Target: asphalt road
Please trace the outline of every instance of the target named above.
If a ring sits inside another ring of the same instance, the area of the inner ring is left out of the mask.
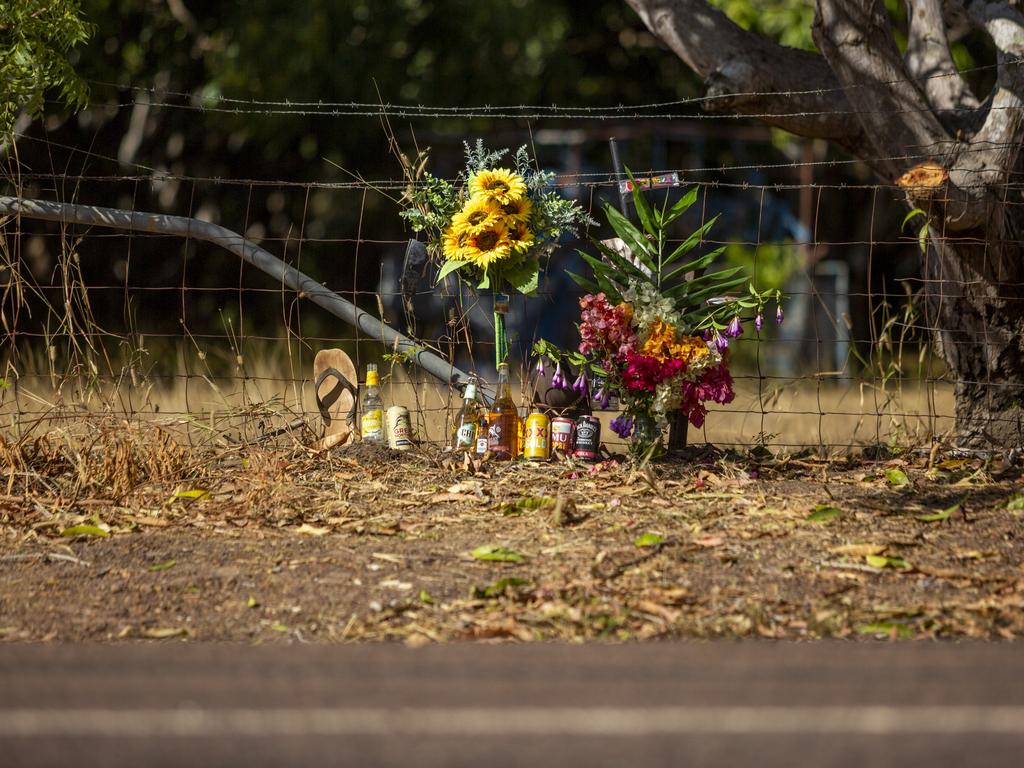
[[[527,645],[452,645],[410,649],[395,645],[257,647],[174,643],[118,646],[0,645],[0,766],[271,766],[580,766],[833,766],[898,765],[902,768],[1024,765],[1024,649],[1014,644],[780,644],[761,642],[609,646]]]

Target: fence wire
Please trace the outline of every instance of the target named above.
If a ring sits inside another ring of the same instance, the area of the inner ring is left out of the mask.
[[[362,377],[369,362],[381,366],[385,401],[408,405],[420,440],[441,445],[448,440],[459,397],[384,344],[337,320],[226,251],[192,238],[41,222],[11,215],[0,221],[0,280],[4,343],[0,409],[14,428],[92,412],[184,426],[199,439],[253,440],[286,428],[316,434],[321,427],[312,389],[312,359],[320,348],[339,347],[350,353]],[[724,260],[748,266],[755,285],[783,289],[787,323],[757,332],[751,326],[732,346],[736,402],[712,409],[703,430],[691,430],[690,440],[740,447],[839,450],[868,445],[921,446],[949,435],[955,421],[951,381],[929,343],[928,306],[946,299],[950,281],[923,273],[916,226],[905,226],[902,191],[894,184],[869,182],[860,161],[820,156],[812,142],[803,142],[800,160],[651,163],[649,173],[678,173],[685,187],[700,186],[701,200],[685,223],[688,232],[722,213],[705,246],[726,245]],[[490,297],[450,278],[434,286],[435,267],[427,265],[411,287],[403,265],[406,240],[395,199],[408,185],[403,178],[328,180],[224,179],[148,167],[28,134],[20,140],[67,156],[61,169],[9,164],[3,194],[211,219],[237,232],[448,360],[493,381]],[[533,340],[542,337],[571,346],[580,291],[565,275],[581,269],[575,251],[587,242],[565,240],[547,264],[537,298],[514,297],[510,313],[512,352],[526,403]],[[196,102],[192,95],[164,93],[154,107],[269,114],[452,117],[451,110],[373,105],[301,104],[221,100],[222,108]],[[662,120],[669,116],[623,107],[602,111],[523,107],[461,108],[458,117]],[[558,187],[600,216],[600,203],[616,195],[618,179],[609,170],[583,167],[555,166]],[[905,150],[877,161],[924,161],[943,155],[942,146]],[[1011,173],[1003,205],[1020,205],[1024,180]],[[751,154],[770,154],[768,136],[759,143],[743,139]],[[668,154],[684,157],[693,147],[673,146]],[[687,103],[644,105],[649,112]],[[971,339],[949,338],[948,344],[973,344]],[[600,140],[584,149],[599,155]]]

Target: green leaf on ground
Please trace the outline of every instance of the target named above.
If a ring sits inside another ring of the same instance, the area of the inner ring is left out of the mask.
[[[507,589],[527,585],[529,582],[525,579],[517,577],[506,577],[486,587],[474,587],[473,592],[473,597],[479,599],[497,597],[503,595]]]
[[[956,504],[939,512],[931,514],[917,516],[917,520],[925,522],[940,522],[948,519],[949,517],[960,509],[960,504]]]
[[[150,639],[166,639],[180,637],[186,637],[189,631],[183,627],[169,627],[167,628],[149,628],[141,630],[141,636]]]
[[[806,518],[806,522],[817,523],[828,523],[842,514],[839,508],[825,504],[818,504],[810,515]]]
[[[907,561],[899,557],[892,557],[880,555],[867,555],[865,558],[866,563],[871,566],[877,568],[884,568],[889,567],[904,570],[908,570],[912,567]]]
[[[528,496],[509,503],[505,504],[502,510],[502,514],[506,516],[515,516],[520,515],[524,512],[550,507],[556,505],[556,499],[548,496]]]
[[[419,598],[420,602],[426,605],[433,605],[434,601],[431,595],[425,590],[421,590],[419,594]]]
[[[250,595],[246,601],[246,606],[251,609],[254,609],[260,607],[260,603],[254,596]]]
[[[664,543],[666,540],[664,536],[654,533],[647,532],[641,535],[634,540],[634,545],[641,548],[658,546]]]
[[[1024,510],[1024,494],[1017,494],[1010,498],[1005,507],[1009,510]]]
[[[147,569],[151,572],[158,572],[168,570],[176,565],[176,559],[171,559],[151,566]]]
[[[899,639],[908,638],[913,636],[913,631],[908,625],[891,622],[876,622],[857,626],[856,631],[860,634],[878,635],[883,634],[889,636],[896,635]]]
[[[83,524],[65,528],[60,532],[60,536],[64,537],[81,536],[110,537],[111,533],[104,529],[94,525]]]
[[[897,468],[890,468],[885,471],[886,478],[890,485],[894,487],[899,487],[908,485],[911,482],[905,472]]]
[[[520,563],[525,560],[525,555],[503,546],[491,545],[483,545],[475,549],[471,552],[471,556],[476,560]]]

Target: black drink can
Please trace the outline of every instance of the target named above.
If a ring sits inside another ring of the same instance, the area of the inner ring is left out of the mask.
[[[599,419],[591,415],[581,415],[578,420],[576,426],[575,446],[573,456],[586,461],[596,461],[599,457],[601,424]]]

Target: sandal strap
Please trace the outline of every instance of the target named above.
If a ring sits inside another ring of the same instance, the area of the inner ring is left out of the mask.
[[[358,388],[336,368],[328,367],[317,376],[314,385],[314,390],[317,407],[325,424],[330,424],[333,419],[329,409],[336,403],[344,390],[348,390],[353,396],[353,403],[346,417],[349,422],[354,420],[358,403]],[[335,378],[338,383],[324,398],[319,397],[319,389],[322,383],[329,377]]]

